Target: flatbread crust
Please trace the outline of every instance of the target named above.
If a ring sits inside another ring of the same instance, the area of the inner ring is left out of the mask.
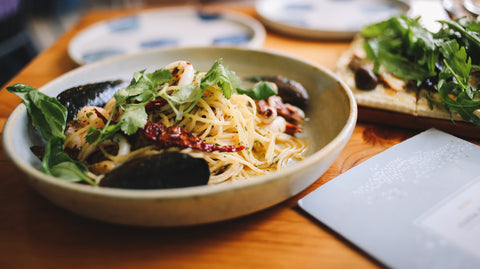
[[[424,89],[417,90],[413,89],[409,89],[406,87],[401,90],[397,89],[393,89],[385,83],[378,83],[374,89],[370,90],[361,90],[356,87],[354,71],[348,65],[355,56],[368,63],[365,52],[362,45],[364,40],[361,36],[356,36],[352,42],[350,47],[342,54],[337,62],[336,69],[336,73],[350,88],[354,94],[358,105],[368,107],[403,113],[416,116],[433,118],[451,120],[452,116],[455,121],[464,121],[458,113],[449,114],[444,108],[436,106],[431,107],[427,98],[428,91]],[[439,98],[435,92],[434,98]]]

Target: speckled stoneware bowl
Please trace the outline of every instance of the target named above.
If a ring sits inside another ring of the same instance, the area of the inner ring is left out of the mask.
[[[42,140],[33,133],[24,104],[19,105],[10,116],[5,126],[3,135],[5,151],[14,164],[24,173],[31,186],[53,203],[83,216],[113,223],[140,226],[185,226],[220,221],[246,215],[267,208],[295,195],[313,183],[330,167],[349,139],[355,126],[357,117],[357,108],[353,95],[346,85],[331,72],[315,64],[286,55],[266,51],[237,48],[215,47],[193,47],[150,51],[137,54],[120,56],[84,66],[65,74],[38,89],[49,96],[55,96],[60,92],[70,87],[88,83],[121,78],[130,80],[133,72],[144,69],[151,70],[161,68],[166,64],[180,59],[190,61],[197,70],[208,70],[216,59],[223,58],[223,63],[242,77],[261,75],[282,75],[301,82],[309,91],[310,104],[306,112],[310,120],[305,125],[305,136],[308,140],[309,148],[305,159],[277,172],[252,178],[244,181],[224,184],[174,189],[154,190],[130,190],[94,187],[67,182],[44,174],[39,169],[41,162],[30,152],[30,146],[37,145]]]

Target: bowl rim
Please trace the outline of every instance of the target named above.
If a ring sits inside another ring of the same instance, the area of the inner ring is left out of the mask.
[[[335,151],[338,146],[348,142],[356,124],[358,111],[353,93],[347,85],[331,71],[309,60],[283,52],[266,49],[245,48],[224,46],[211,47],[205,46],[193,46],[187,47],[165,48],[116,56],[76,68],[59,76],[37,89],[43,92],[54,85],[77,75],[86,69],[110,64],[119,61],[144,55],[167,52],[177,50],[236,50],[246,53],[251,52],[264,53],[294,61],[299,61],[311,66],[326,74],[342,87],[344,93],[348,100],[349,108],[348,118],[341,130],[333,139],[320,149],[291,166],[286,167],[274,172],[258,176],[253,180],[245,180],[208,185],[168,189],[144,190],[137,190],[95,187],[62,180],[46,174],[37,169],[24,160],[14,151],[12,142],[14,137],[11,126],[15,124],[17,120],[27,112],[23,102],[18,105],[8,117],[3,130],[3,146],[8,157],[26,176],[32,177],[59,188],[65,189],[79,193],[104,197],[143,200],[169,200],[190,199],[194,197],[219,195],[241,189],[255,188],[281,179],[293,174],[297,171],[310,166],[315,165],[316,161]],[[277,177],[280,173],[283,177]]]

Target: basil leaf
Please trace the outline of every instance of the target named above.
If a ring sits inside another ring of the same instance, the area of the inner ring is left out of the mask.
[[[12,93],[17,94],[23,101],[32,120],[32,124],[40,129],[42,135],[47,141],[52,137],[56,136],[64,138],[65,137],[64,132],[66,126],[67,110],[56,98],[50,97],[38,91],[34,88],[30,86],[21,84],[16,84],[7,87],[7,90]]]
[[[70,156],[64,152],[64,138],[54,136],[50,139],[45,147],[45,153],[42,162],[42,171],[45,173],[64,180],[74,182],[84,181],[92,185],[96,185],[96,183],[89,179],[87,175],[88,169],[84,163],[76,161],[70,158]]]
[[[237,88],[237,92],[240,94],[245,94],[247,95],[253,99],[257,100],[261,100],[266,99],[271,96],[277,95],[278,91],[274,83],[265,81],[262,81],[254,86],[253,88],[249,89],[245,89]]]

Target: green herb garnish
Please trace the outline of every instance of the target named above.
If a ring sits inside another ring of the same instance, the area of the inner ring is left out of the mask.
[[[90,180],[87,175],[88,170],[85,164],[73,160],[64,151],[64,143],[65,137],[64,133],[66,126],[67,110],[56,98],[50,97],[38,91],[33,87],[21,84],[16,84],[7,87],[8,91],[21,97],[34,126],[39,129],[43,137],[47,142],[45,149],[45,153],[42,160],[42,166],[41,170],[45,173],[66,180],[74,182],[83,181],[96,186],[96,183]]]
[[[361,34],[365,39],[364,48],[367,53],[367,58],[375,62],[374,73],[382,66],[393,75],[410,82],[419,87],[430,89],[428,98],[431,103],[443,107],[451,113],[456,111],[465,120],[476,125],[480,125],[480,118],[475,114],[480,108],[480,93],[476,85],[480,85],[478,80],[472,84],[473,73],[479,72],[480,58],[480,21],[463,18],[455,21],[440,21],[442,28],[437,32],[432,32],[423,27],[419,22],[419,18],[412,18],[402,15],[363,28]],[[437,100],[430,95],[437,93],[441,100]],[[425,87],[429,82],[434,87]]]

